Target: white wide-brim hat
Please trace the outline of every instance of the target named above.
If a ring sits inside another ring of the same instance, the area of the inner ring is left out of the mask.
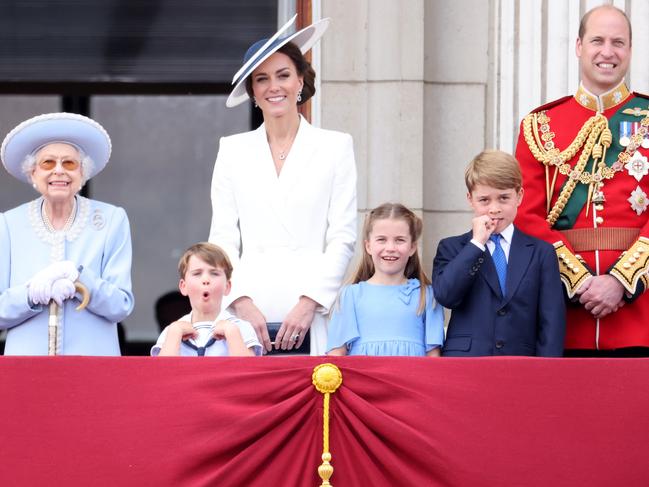
[[[251,75],[256,68],[280,48],[289,42],[294,43],[304,55],[317,42],[327,29],[331,19],[326,18],[312,24],[286,37],[280,38],[280,36],[288,30],[295,21],[297,15],[295,15],[269,39],[263,39],[254,43],[247,51],[244,56],[244,64],[234,76],[232,83],[236,85],[226,101],[226,107],[233,107],[240,104],[249,98],[245,85],[246,78]]]
[[[23,173],[22,164],[27,156],[36,152],[46,145],[53,143],[66,143],[77,147],[93,160],[94,164],[90,174],[83,174],[86,180],[91,178],[97,174],[105,167],[109,160],[112,148],[110,137],[104,128],[97,122],[87,117],[77,114],[61,112],[38,115],[21,123],[8,133],[0,148],[0,157],[5,168],[11,175],[24,182],[30,183],[28,176]]]

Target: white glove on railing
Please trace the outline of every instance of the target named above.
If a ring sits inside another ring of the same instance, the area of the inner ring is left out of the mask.
[[[79,273],[75,264],[71,261],[60,261],[52,264],[38,272],[28,283],[29,288],[28,293],[30,301],[34,304],[48,304],[52,296],[52,284],[59,279],[68,279],[73,282],[78,279]]]
[[[51,298],[57,303],[59,307],[63,306],[64,300],[72,298],[75,294],[75,286],[73,281],[69,279],[57,279],[52,285],[51,290]]]

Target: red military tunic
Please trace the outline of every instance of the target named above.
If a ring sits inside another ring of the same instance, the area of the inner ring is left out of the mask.
[[[539,108],[522,121],[516,152],[522,170],[525,193],[515,224],[523,231],[554,244],[559,262],[561,275],[568,297],[574,298],[576,290],[589,276],[608,273],[623,283],[627,305],[597,321],[579,302],[568,304],[566,339],[565,349],[612,349],[635,346],[649,347],[649,294],[644,292],[649,285],[647,274],[649,267],[649,174],[648,149],[641,146],[649,121],[649,100],[642,95],[631,93],[622,84],[598,98],[581,87],[574,97],[567,97]],[[620,145],[621,133],[628,145]]]

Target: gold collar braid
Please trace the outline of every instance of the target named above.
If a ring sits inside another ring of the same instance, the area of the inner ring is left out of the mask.
[[[593,111],[602,112],[619,104],[625,100],[630,96],[630,92],[622,80],[617,86],[606,92],[598,96],[593,94],[580,83],[579,87],[574,97],[577,102],[584,107]]]

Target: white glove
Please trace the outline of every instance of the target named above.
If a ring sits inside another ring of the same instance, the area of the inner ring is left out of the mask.
[[[28,283],[29,288],[28,292],[30,301],[34,304],[48,304],[52,296],[52,284],[59,279],[68,279],[73,282],[78,278],[79,274],[75,264],[71,261],[60,261],[52,264],[38,272]]]
[[[53,263],[48,267],[52,269],[52,272],[55,276],[53,280],[54,281],[58,279],[68,279],[73,282],[77,280],[79,276],[79,273],[77,269],[77,265],[73,262],[68,260]]]
[[[37,275],[28,282],[28,296],[31,303],[35,305],[43,304],[44,305],[48,304],[51,298],[51,280],[42,278],[43,277]]]
[[[63,306],[63,301],[72,298],[75,294],[75,286],[72,280],[63,278],[55,281],[51,287],[51,297],[59,306],[59,307]]]

